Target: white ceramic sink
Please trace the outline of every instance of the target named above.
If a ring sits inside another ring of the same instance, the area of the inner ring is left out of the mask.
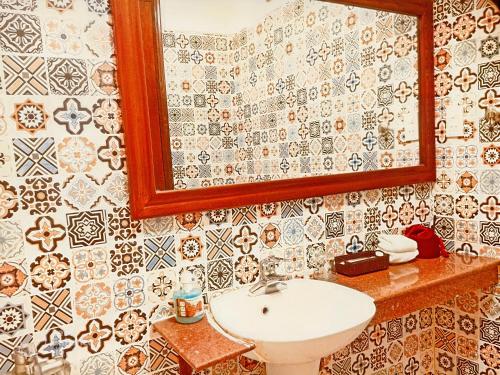
[[[287,280],[287,289],[273,294],[256,296],[248,296],[248,287],[226,293],[211,300],[211,310],[215,321],[229,334],[239,338],[254,341],[256,349],[246,355],[267,363],[267,375],[318,375],[320,358],[330,354],[349,344],[366,328],[376,311],[372,297],[353,289],[329,282],[305,279]]]

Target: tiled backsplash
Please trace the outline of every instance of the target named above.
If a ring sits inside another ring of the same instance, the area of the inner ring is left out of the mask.
[[[0,0],[0,349],[0,374],[11,367],[8,357],[15,345],[32,342],[42,357],[64,354],[73,364],[77,375],[175,373],[175,356],[161,339],[149,338],[148,324],[169,315],[167,303],[181,269],[191,269],[197,274],[207,294],[257,280],[259,259],[273,250],[285,251],[290,260],[284,267],[292,274],[317,267],[323,258],[347,251],[360,251],[376,247],[377,230],[392,231],[410,224],[433,221],[450,249],[498,256],[500,236],[499,211],[500,178],[498,151],[500,144],[498,125],[485,120],[485,108],[499,108],[498,39],[500,16],[491,0],[436,1],[436,49],[438,182],[263,205],[139,221],[129,219],[127,180],[108,0]],[[421,312],[373,327],[350,347],[326,361],[324,374],[387,374],[448,373],[493,375],[500,370],[500,303],[497,289],[489,292],[461,297],[454,303]],[[211,374],[258,374],[262,367],[250,362],[220,364]],[[438,366],[432,370],[433,344]]]

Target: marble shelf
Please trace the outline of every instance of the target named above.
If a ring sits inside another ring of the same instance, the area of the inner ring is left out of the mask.
[[[498,281],[500,259],[451,254],[449,258],[419,259],[406,264],[390,266],[389,269],[356,277],[350,277],[334,274],[322,277],[317,274],[314,278],[338,283],[364,292],[374,298],[378,311],[370,324],[375,324],[393,319],[423,308],[444,302],[464,292],[495,286]],[[154,329],[162,335],[178,353],[181,375],[185,375],[208,368],[217,363],[232,359],[253,349],[253,345],[243,345],[227,338],[211,327],[206,318],[201,321],[190,325],[179,324],[172,318],[154,324]]]

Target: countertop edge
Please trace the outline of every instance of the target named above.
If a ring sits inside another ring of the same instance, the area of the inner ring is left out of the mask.
[[[485,273],[495,270],[498,278],[498,267],[500,267],[500,259],[498,259],[496,263],[489,264],[480,269],[474,269],[457,274],[454,274],[449,277],[438,280],[429,281],[425,286],[421,286],[416,289],[417,290],[440,285],[455,281],[462,281],[463,278]],[[375,302],[382,302],[410,294],[415,291],[415,289],[408,291],[404,289],[399,290],[401,291],[396,292],[392,295],[380,297],[377,299],[374,298]],[[473,286],[473,289],[479,289],[483,287],[481,287]],[[368,292],[364,292],[368,294]]]
[[[185,362],[195,371],[201,371],[223,361],[235,358],[254,349],[255,345],[250,343],[246,344],[243,344],[233,340],[222,334],[213,328],[208,321],[207,317],[204,316],[205,324],[211,328],[211,332],[227,342],[234,344],[236,346],[240,346],[236,350],[232,350],[229,354],[225,354],[222,359],[219,357],[207,361],[202,364],[196,363],[190,358],[193,356],[186,352],[190,349],[181,348],[181,347],[178,343],[173,340],[169,340],[169,336],[168,333],[164,333],[165,328],[160,324],[170,321],[175,324],[181,324],[179,323],[174,323],[174,317],[153,323],[152,326],[153,332],[156,332],[162,336]],[[190,326],[195,329],[197,323],[190,324]],[[186,328],[183,325],[182,328]]]

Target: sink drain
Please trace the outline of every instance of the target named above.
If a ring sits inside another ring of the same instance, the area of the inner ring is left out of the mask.
[[[263,307],[262,309],[262,313],[265,314],[267,314],[269,310],[267,307]]]

